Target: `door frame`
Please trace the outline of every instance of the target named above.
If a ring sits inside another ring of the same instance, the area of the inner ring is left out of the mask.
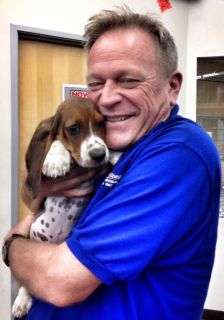
[[[83,37],[80,35],[48,30],[29,27],[20,25],[10,24],[10,42],[11,64],[11,227],[14,227],[18,222],[19,198],[18,189],[19,155],[19,71],[19,40],[32,40],[77,47],[83,48]],[[16,297],[18,289],[17,283],[13,277],[11,277],[11,300],[13,304]]]
[[[11,63],[11,227],[15,226],[18,222],[18,214],[19,202],[18,189],[19,151],[19,82],[19,76],[18,72],[19,66],[19,40],[32,40],[50,43],[66,45],[70,46],[83,48],[83,38],[81,35],[66,33],[55,31],[23,26],[21,25],[10,24],[10,41]]]

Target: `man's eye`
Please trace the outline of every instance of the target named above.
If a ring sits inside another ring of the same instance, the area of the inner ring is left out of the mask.
[[[81,128],[80,124],[75,124],[67,128],[68,133],[71,135],[75,135],[80,132]]]
[[[121,78],[120,80],[119,78],[119,83],[120,83],[122,87],[128,88],[132,88],[137,86],[138,85],[140,81],[136,79],[132,78]]]
[[[88,87],[89,91],[95,91],[101,89],[103,87],[104,83],[99,81],[94,82],[88,83]]]

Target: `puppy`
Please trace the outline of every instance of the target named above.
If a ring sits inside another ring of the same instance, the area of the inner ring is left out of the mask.
[[[101,114],[97,110],[92,101],[87,98],[72,97],[62,103],[58,108],[55,115],[42,121],[35,131],[28,147],[26,154],[26,163],[27,171],[26,186],[34,199],[38,196],[42,175],[55,178],[64,175],[70,170],[71,166],[79,166],[88,168],[101,167],[109,161],[109,151],[104,141],[104,120]],[[88,197],[75,198],[75,199],[60,197],[47,197],[41,210],[31,228],[30,233],[30,238],[39,241],[47,241],[55,243],[61,243],[66,239],[88,201]],[[21,317],[29,311],[32,303],[32,299],[25,288],[21,287],[12,308],[12,314],[16,317]],[[120,155],[115,153],[112,157],[113,164],[116,162]]]

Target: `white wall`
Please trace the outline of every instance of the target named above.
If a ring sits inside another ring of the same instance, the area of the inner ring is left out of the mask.
[[[197,57],[213,57],[220,56],[224,57],[223,19],[224,15],[224,0],[202,0],[197,4],[190,6],[189,14],[188,35],[187,74],[186,85],[186,105],[187,103],[186,115],[194,119],[196,116],[196,85],[197,63]],[[206,302],[205,307],[209,309],[220,310],[224,311],[224,255],[223,251],[224,237],[224,221],[220,219],[218,234],[218,239],[215,263],[212,275],[208,296]]]
[[[220,219],[220,220],[218,232],[218,239],[216,251],[216,257],[215,264],[213,270],[208,294],[205,305],[205,308],[210,309],[223,311],[224,313],[224,255],[223,251],[224,237],[224,218]]]
[[[3,150],[0,154],[0,163],[1,167],[0,174],[0,201],[1,205],[0,218],[0,239],[2,239],[11,225],[11,117],[11,109],[10,44],[10,24],[13,24],[56,31],[77,34],[82,34],[85,23],[89,16],[103,8],[110,8],[116,5],[120,5],[122,1],[111,0],[107,1],[103,0],[84,0],[80,1],[68,0],[59,1],[47,0],[0,0],[0,69],[1,125],[0,144]],[[125,3],[135,10],[142,12],[148,11],[155,12],[164,22],[173,35],[176,41],[180,57],[179,68],[183,73],[185,79],[179,101],[181,108],[181,113],[194,119],[196,104],[196,57],[209,54],[214,55],[224,55],[222,35],[222,14],[224,11],[224,0],[202,0],[197,4],[188,4],[187,2],[179,0],[171,0],[173,8],[161,14],[156,0],[126,0]],[[0,301],[1,319],[6,320],[10,319],[10,273],[0,260]],[[219,304],[222,308],[224,311],[224,305]]]
[[[197,60],[198,57],[207,57],[224,56],[223,22],[224,14],[224,0],[202,0],[197,4],[191,5],[189,12],[188,37],[187,68],[187,77],[186,98],[187,110],[186,115],[195,118],[196,114],[196,86]]]

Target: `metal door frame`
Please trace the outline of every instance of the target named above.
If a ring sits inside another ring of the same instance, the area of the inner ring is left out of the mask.
[[[83,37],[79,35],[60,32],[29,27],[11,24],[10,27],[10,41],[11,63],[11,227],[14,227],[18,222],[18,215],[19,201],[18,188],[19,156],[19,71],[19,40],[31,40],[64,45],[83,48]],[[12,276],[11,279],[11,300],[13,304],[16,297],[18,289],[18,284]]]
[[[11,225],[12,227],[16,225],[18,221],[18,208],[19,200],[18,191],[19,149],[19,134],[18,136],[19,128],[19,80],[18,76],[19,50],[19,40],[31,40],[40,41],[44,42],[71,46],[83,48],[83,37],[79,35],[48,30],[29,27],[18,25],[10,24],[11,58]]]

